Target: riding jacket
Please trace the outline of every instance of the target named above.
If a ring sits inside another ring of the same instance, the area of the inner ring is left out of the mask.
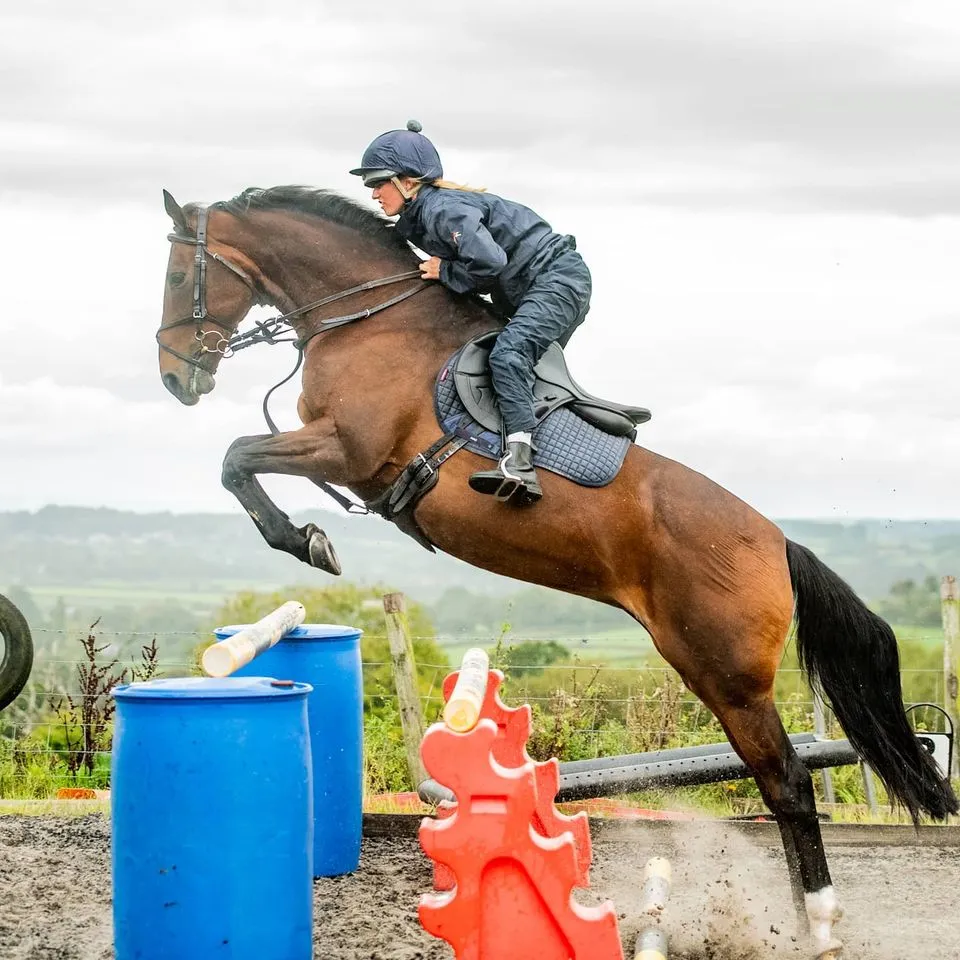
[[[406,204],[396,224],[399,234],[430,255],[441,258],[440,281],[456,293],[491,293],[495,303],[509,315],[518,307],[537,273],[560,252],[571,248],[572,238],[556,234],[547,222],[526,206],[491,194],[425,186]]]

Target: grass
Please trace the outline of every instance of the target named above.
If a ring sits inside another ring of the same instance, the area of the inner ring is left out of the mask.
[[[722,732],[710,713],[693,701],[670,671],[649,670],[642,678],[623,668],[661,662],[651,657],[652,645],[640,627],[619,629],[591,636],[586,644],[574,637],[557,640],[575,656],[580,665],[564,664],[529,673],[508,671],[507,702],[527,701],[534,705],[534,733],[529,745],[532,756],[575,759],[602,754],[617,754],[723,740]],[[51,753],[48,735],[45,749],[30,751],[30,741],[18,741],[18,746],[0,741],[0,798],[0,812],[60,810],[44,807],[60,786],[107,786],[108,770],[97,769],[97,783],[81,775],[75,779]],[[398,714],[389,700],[365,717],[365,811],[383,813],[411,813],[410,805],[382,796],[411,790]],[[694,787],[649,790],[628,796],[629,801],[646,808],[684,810],[703,816],[722,818],[760,813],[765,809],[752,779]],[[844,802],[829,807],[823,803],[822,773],[814,775],[819,805],[840,822],[871,823],[905,823],[901,813],[891,813],[878,782],[879,813],[872,815],[864,803],[864,789],[859,767],[851,766],[831,770],[837,800]],[[784,671],[781,710],[788,731],[810,729],[809,695],[793,672]],[[934,645],[943,634],[932,627],[895,627],[899,638]],[[479,643],[491,649],[497,638],[484,641],[473,639],[443,645],[454,664],[465,649]],[[66,801],[68,811],[76,814],[92,802]],[[508,645],[529,637],[504,638]],[[112,589],[113,584],[99,584],[98,589]],[[606,670],[594,670],[591,664],[601,664]],[[124,586],[125,600],[132,596]]]
[[[0,799],[0,815],[31,816],[81,817],[90,814],[110,815],[110,800],[103,800],[11,799]]]

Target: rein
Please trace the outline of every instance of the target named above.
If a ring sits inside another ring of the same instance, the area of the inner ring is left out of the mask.
[[[276,343],[281,342],[291,342],[301,349],[313,338],[326,330],[369,317],[398,303],[425,289],[426,285],[422,283],[376,306],[352,314],[320,320],[320,328],[300,339],[287,338],[280,340],[276,339],[277,334],[293,330],[289,321],[320,307],[368,290],[410,279],[419,278],[420,274],[418,270],[365,282],[295,309],[287,313],[261,322],[255,321],[255,329],[236,335],[225,341],[225,356],[260,342]]]
[[[257,303],[264,302],[254,280],[241,268],[207,247],[208,207],[199,207],[196,237],[175,233],[168,234],[169,242],[193,245],[196,251],[194,261],[193,314],[160,326],[155,337],[161,349],[196,368],[205,370],[202,361],[205,354],[216,353],[226,358],[241,350],[262,342],[271,344],[292,342],[299,352],[292,372],[268,390],[262,404],[263,415],[272,435],[277,436],[280,432],[269,413],[268,402],[274,391],[292,379],[302,364],[306,347],[313,338],[330,329],[368,318],[417,294],[430,286],[421,280],[419,270],[368,281],[312,302],[265,321],[254,321],[255,329],[227,337],[216,330],[203,330],[204,321],[209,321],[229,334],[233,326],[209,314],[206,308],[206,285],[207,255],[231,271],[249,287]],[[372,289],[417,278],[418,284],[376,306],[350,314],[321,320],[318,328],[297,338],[277,336],[295,330],[290,322],[320,307]],[[160,336],[164,331],[196,323],[195,339],[198,345],[189,356],[161,342]],[[349,513],[370,513],[368,509],[347,498],[324,481],[315,481],[319,487]],[[217,338],[212,347],[205,341],[212,333]]]

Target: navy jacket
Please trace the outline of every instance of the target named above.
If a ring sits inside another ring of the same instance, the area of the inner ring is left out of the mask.
[[[413,200],[407,203],[396,224],[396,229],[402,236],[427,253],[443,259],[439,278],[445,286],[458,293],[476,292],[493,294],[494,302],[508,309],[518,307],[538,270],[560,250],[567,247],[572,239],[553,232],[549,224],[529,208],[489,193],[480,193],[424,186]]]

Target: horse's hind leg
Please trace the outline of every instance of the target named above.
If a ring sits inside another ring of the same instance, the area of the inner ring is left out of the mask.
[[[760,564],[752,558],[775,555],[773,549],[767,554],[742,552],[720,587],[702,578],[690,583],[691,590],[664,591],[660,599],[661,619],[653,631],[660,652],[675,666],[687,685],[718,718],[736,752],[752,771],[765,802],[776,818],[781,835],[794,898],[801,922],[808,921],[817,957],[836,956],[841,946],[831,929],[841,914],[832,887],[816,811],[812,777],[795,752],[773,702],[774,682],[792,616],[792,594],[785,570],[779,571],[772,561]]]
[[[839,956],[841,943],[833,934],[833,924],[842,914],[832,886],[817,815],[811,775],[797,755],[784,729],[772,699],[769,695],[737,704],[729,701],[712,706],[736,751],[752,770],[764,801],[776,817],[783,842],[795,902],[799,916],[806,917],[817,958]]]

